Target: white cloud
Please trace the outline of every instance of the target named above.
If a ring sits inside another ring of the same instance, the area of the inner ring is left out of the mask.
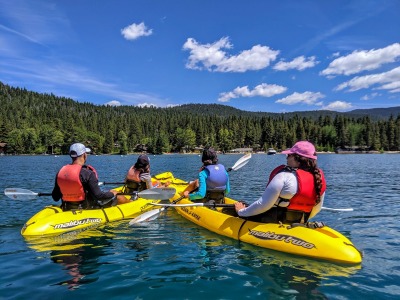
[[[130,40],[134,40],[140,37],[144,36],[148,36],[152,34],[152,29],[148,29],[144,23],[145,22],[141,22],[143,23],[137,24],[134,23],[122,29],[121,28],[121,33],[124,37],[125,39]]]
[[[271,50],[268,46],[255,45],[249,50],[245,50],[236,55],[229,56],[223,49],[230,49],[233,47],[228,38],[226,36],[213,44],[200,44],[192,38],[188,38],[183,47],[184,50],[189,50],[190,54],[186,66],[189,69],[195,69],[200,70],[205,69],[209,71],[220,72],[243,72],[251,70],[258,70],[263,69],[269,66],[271,62],[275,60],[280,51]]]
[[[285,71],[291,69],[296,69],[300,71],[304,70],[304,69],[313,67],[320,62],[314,60],[317,58],[313,56],[306,58],[304,56],[300,56],[296,58],[289,62],[279,61],[273,68],[273,69],[281,71]]]
[[[329,76],[342,74],[345,75],[350,75],[358,73],[367,70],[374,70],[378,68],[384,64],[394,62],[400,57],[400,43],[395,43],[387,47],[375,50],[373,49],[368,51],[364,50],[360,51],[355,51],[348,55],[340,57],[331,62],[327,68],[321,72],[321,75]]]
[[[396,93],[400,92],[400,80],[393,82],[391,82],[383,85],[378,89],[384,89],[389,90],[390,93]]]
[[[104,104],[106,106],[121,106],[121,103],[117,100],[113,100],[111,101],[110,101]]]
[[[280,94],[286,91],[288,89],[285,87],[273,84],[268,84],[264,83],[257,86],[252,90],[249,90],[248,86],[238,87],[233,90],[233,91],[221,93],[217,101],[224,102],[228,102],[230,99],[242,97],[257,97],[255,96],[264,97],[271,97],[275,95]]]
[[[180,106],[180,104],[167,104],[166,107],[169,108]]]
[[[382,85],[377,89],[385,89],[390,91],[388,92],[397,92],[400,84],[400,67],[391,70],[387,72],[363,76],[358,76],[352,79],[337,86],[335,90],[342,90],[347,88],[350,91],[356,91],[364,88],[368,88],[373,85]]]
[[[370,100],[378,96],[380,96],[380,94],[375,92],[368,95],[365,95],[359,99],[364,100],[366,100],[364,101]]]
[[[335,101],[330,103],[326,106],[324,106],[320,109],[323,110],[342,111],[348,110],[352,108],[353,107],[351,103],[342,101]]]
[[[322,105],[322,103],[316,101],[326,96],[319,92],[310,92],[308,91],[303,93],[298,93],[296,92],[284,98],[277,100],[276,103],[279,103],[291,105],[299,103],[303,103],[309,105]]]

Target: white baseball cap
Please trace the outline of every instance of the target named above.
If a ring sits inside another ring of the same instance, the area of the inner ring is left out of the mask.
[[[82,143],[74,143],[76,144],[72,144],[70,147],[69,153],[70,157],[74,157],[72,158],[78,157],[84,154],[85,153],[89,153],[91,152],[90,148],[86,148]]]

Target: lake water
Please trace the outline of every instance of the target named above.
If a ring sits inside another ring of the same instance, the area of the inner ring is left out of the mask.
[[[288,255],[249,245],[214,234],[187,221],[171,209],[152,222],[131,227],[127,220],[111,224],[86,232],[77,238],[63,241],[34,242],[25,239],[19,234],[23,224],[35,213],[45,206],[54,203],[50,197],[41,197],[35,200],[15,201],[4,196],[3,190],[8,187],[26,188],[36,192],[51,192],[55,174],[61,166],[70,162],[69,156],[0,156],[1,179],[0,184],[0,267],[0,299],[141,299],[400,299],[400,234],[399,230],[400,192],[400,154],[321,154],[318,159],[319,165],[324,170],[328,185],[324,206],[334,208],[354,208],[354,212],[334,212],[322,211],[315,219],[323,222],[347,236],[363,252],[364,258],[361,266],[349,267]],[[232,191],[230,197],[251,202],[258,198],[264,189],[268,174],[276,166],[286,162],[284,155],[254,154],[249,163],[238,171],[230,173]],[[172,171],[176,177],[188,180],[195,178],[200,162],[199,155],[162,155],[151,156],[152,174]],[[100,181],[117,182],[122,180],[129,166],[135,162],[137,155],[124,156],[89,156],[88,163],[96,167]],[[242,155],[220,155],[219,160],[227,167],[232,166]]]

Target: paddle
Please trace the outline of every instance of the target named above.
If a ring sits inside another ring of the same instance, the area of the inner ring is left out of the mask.
[[[207,203],[197,203],[181,204],[177,204],[171,203],[167,204],[157,203],[149,203],[152,205],[167,207],[197,207],[195,206],[210,207],[214,208],[217,207],[233,208],[235,207],[234,204],[220,204],[205,202]]]
[[[140,192],[128,193],[119,193],[116,195],[137,195],[142,198],[152,200],[160,200],[158,199],[165,200],[171,198],[175,195],[176,191],[175,188],[170,188],[154,188],[145,190]],[[8,197],[12,199],[19,200],[26,200],[35,199],[42,196],[51,196],[51,193],[37,193],[26,189],[18,188],[6,188],[3,193]]]
[[[176,204],[172,203],[168,204],[156,203],[151,203],[151,205],[161,206],[166,207],[194,207],[198,206],[209,207],[215,208],[216,207],[235,208],[234,204],[223,204],[209,203],[205,202],[207,203],[198,203],[180,204]],[[343,212],[353,211],[353,208],[337,208],[339,209],[332,208],[322,207],[323,210],[338,211],[345,211]]]
[[[352,208],[335,208],[323,207],[320,209],[324,210],[333,211],[340,211],[347,212],[354,211],[354,209]]]
[[[134,224],[139,223],[146,221],[151,221],[157,218],[164,210],[168,208],[169,207],[164,207],[162,208],[148,211],[140,215],[133,219],[129,222],[129,226]],[[245,165],[247,164],[251,157],[251,153],[247,153],[239,159],[236,162],[233,166],[227,169],[228,172],[233,170],[234,171],[235,171],[241,168]],[[168,204],[173,206],[173,205],[178,202],[184,198],[184,196],[181,196],[170,204]]]

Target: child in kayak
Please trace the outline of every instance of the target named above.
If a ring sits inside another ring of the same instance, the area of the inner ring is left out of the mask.
[[[282,165],[276,168],[271,172],[268,183],[264,192],[260,198],[250,205],[246,207],[244,203],[240,202],[235,203],[235,208],[239,216],[253,221],[269,223],[278,223],[280,222],[288,224],[297,223],[304,223],[314,216],[320,211],[322,206],[326,188],[326,182],[322,170],[317,167],[317,157],[314,145],[307,141],[299,141],[291,149],[281,152],[287,155],[287,165]]]
[[[150,173],[150,160],[148,156],[142,153],[138,158],[135,164],[131,166],[126,175],[124,189],[124,193],[128,193],[139,192],[144,190],[153,188],[152,179]]]
[[[224,198],[230,191],[230,185],[229,176],[225,168],[222,164],[218,164],[218,160],[217,155],[214,149],[210,147],[206,147],[203,151],[202,156],[202,162],[203,164],[198,175],[198,179],[191,182],[181,195],[193,201],[203,199],[207,201],[213,200],[217,203],[224,203]]]

